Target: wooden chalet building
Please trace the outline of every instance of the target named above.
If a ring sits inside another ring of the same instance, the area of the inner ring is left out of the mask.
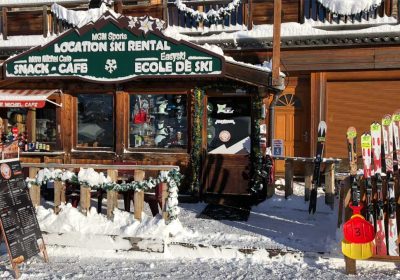
[[[284,139],[286,156],[310,156],[314,154],[318,121],[325,120],[328,126],[326,157],[346,158],[345,131],[350,124],[360,131],[367,130],[371,122],[398,109],[400,87],[400,26],[398,22],[398,1],[386,0],[363,11],[331,11],[316,0],[282,0],[281,70],[285,75],[286,87],[271,87],[271,74],[264,62],[272,59],[273,0],[163,1],[108,1],[109,12],[100,1],[61,0],[57,1],[19,0],[2,5],[0,53],[3,71],[0,86],[0,115],[5,133],[17,126],[19,134],[26,132],[26,144],[21,155],[22,161],[29,162],[166,164],[179,165],[187,176],[182,191],[190,191],[196,188],[191,181],[194,175],[200,184],[199,191],[212,194],[250,194],[249,185],[254,176],[259,149],[273,138]],[[93,23],[80,21],[84,16],[73,17],[70,11],[83,13],[90,8],[103,16]],[[178,67],[175,62],[185,61],[190,56],[192,61],[186,70],[184,62],[180,73],[167,67]],[[111,43],[129,40],[141,43],[114,44],[111,52]],[[16,104],[14,97],[20,95],[31,96],[27,98],[19,97],[22,103]],[[173,62],[168,66],[160,63],[160,59]],[[223,50],[223,54],[214,52],[215,45]],[[276,171],[282,171],[283,165],[279,163]],[[140,58],[131,56],[131,52],[137,52]],[[45,63],[50,66],[33,66]],[[51,6],[54,1],[61,6]]]

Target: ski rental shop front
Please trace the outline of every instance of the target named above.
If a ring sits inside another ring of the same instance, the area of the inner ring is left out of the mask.
[[[98,20],[82,27],[68,30],[50,42],[4,60],[0,97],[3,142],[18,136],[22,162],[40,163],[105,164],[153,164],[178,165],[185,176],[180,192],[189,193],[250,196],[251,187],[261,185],[260,173],[263,147],[266,142],[265,117],[261,100],[272,93],[269,83],[271,74],[269,69],[227,59],[222,55],[191,43],[164,36],[162,32],[164,25],[162,21],[148,17],[134,18],[107,13]]]

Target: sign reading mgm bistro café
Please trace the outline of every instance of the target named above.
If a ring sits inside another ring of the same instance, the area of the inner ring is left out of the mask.
[[[37,47],[27,52],[5,61],[5,78],[34,77],[69,77],[73,76],[92,81],[112,82],[127,81],[141,76],[182,75],[221,75],[223,72],[224,58],[188,42],[179,42],[173,39],[165,37],[161,32],[163,22],[145,17],[139,21],[123,17],[117,21],[110,14],[108,20],[99,20],[94,24],[90,24],[78,29],[72,29],[47,45]]]
[[[17,127],[19,132],[27,134],[21,161],[34,162],[57,162],[82,164],[89,163],[113,163],[117,160],[139,164],[159,163],[178,166],[189,179],[191,156],[202,144],[207,152],[201,159],[210,164],[205,170],[212,170],[200,179],[202,187],[209,192],[213,192],[208,185],[221,188],[225,193],[248,194],[251,147],[252,116],[258,114],[251,104],[270,89],[270,71],[264,68],[224,59],[224,57],[205,48],[182,40],[178,41],[162,34],[163,21],[146,17],[135,18],[107,13],[95,22],[66,31],[45,45],[36,47],[6,60],[3,64],[3,80],[12,81],[0,89],[0,118],[7,122],[7,127]],[[202,110],[208,121],[194,122],[195,110]],[[223,164],[224,172],[213,172],[221,167],[221,157],[229,158],[229,164]],[[195,134],[201,145],[192,141]],[[203,107],[195,104],[208,103]],[[42,102],[35,105],[31,102]]]

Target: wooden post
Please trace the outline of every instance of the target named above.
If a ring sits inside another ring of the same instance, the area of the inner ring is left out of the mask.
[[[325,196],[325,204],[328,204],[333,210],[334,206],[334,198],[335,178],[335,163],[328,163],[326,164],[325,183],[326,187]]]
[[[252,0],[248,0],[248,14],[247,18],[248,22],[247,23],[247,29],[250,30],[252,29],[253,23],[253,13],[252,8],[253,10],[253,5]]]
[[[285,162],[285,198],[289,198],[287,197],[293,194],[293,183],[294,165],[294,161],[289,159],[286,159]]]
[[[33,184],[29,190],[29,193],[34,207],[40,206],[40,186]],[[31,178],[35,178],[38,172],[38,168],[31,168],[33,167],[29,168],[29,177]]]
[[[134,196],[134,218],[140,221],[141,221],[142,214],[144,203],[144,192],[142,191],[135,191]],[[134,177],[134,181],[139,181],[137,182],[143,181],[145,176],[145,172],[141,170],[135,170]]]
[[[345,257],[345,266],[346,274],[356,274],[356,260],[352,259],[349,258],[345,256],[344,259]]]
[[[113,218],[114,214],[114,209],[117,208],[118,208],[118,192],[112,190],[108,190],[107,193],[107,216],[109,219]],[[118,174],[118,170],[107,170],[107,174],[111,179],[114,182],[118,181],[117,180]]]
[[[160,183],[159,187],[160,189],[161,197],[159,198],[161,203],[160,203],[162,214],[163,219],[166,221],[168,220],[167,204],[168,194],[168,184],[166,183]]]
[[[65,196],[63,200],[63,194],[65,194],[65,191],[64,192],[63,189],[65,190],[65,185],[62,181],[55,181],[54,184],[54,211],[57,215],[58,214],[60,210],[59,206],[61,205],[61,202],[65,202]]]
[[[300,0],[299,3],[299,21],[302,25],[304,22],[304,0]]]
[[[47,7],[45,4],[43,7],[43,11],[42,15],[43,19],[43,36],[46,38],[48,34],[49,29],[48,26],[48,20],[47,11]]]
[[[305,201],[309,201],[310,199],[310,195],[312,186],[312,182],[314,163],[312,162],[306,162],[305,165]]]
[[[80,189],[80,209],[82,213],[86,215],[90,208],[90,203],[91,195],[90,197],[91,189],[90,187],[83,184],[81,184]]]
[[[345,193],[346,189],[345,188],[345,184],[344,180],[341,180],[339,188],[339,197],[338,214],[337,229],[338,227],[339,229],[343,222],[343,215],[344,205]]]
[[[273,48],[272,71],[272,86],[278,86],[281,84],[280,79],[280,52],[281,30],[281,10],[282,0],[274,0],[274,12],[273,35]]]
[[[2,10],[2,28],[3,40],[7,40],[8,35],[8,31],[7,24],[8,26],[7,13],[8,9],[7,7],[3,7]]]

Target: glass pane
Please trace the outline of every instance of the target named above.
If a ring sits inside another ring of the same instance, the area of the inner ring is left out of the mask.
[[[57,124],[56,115],[56,106],[53,104],[47,102],[45,107],[41,109],[36,109],[36,141],[49,145],[53,150],[56,146],[56,140],[57,132],[56,128]]]
[[[240,97],[231,98],[223,97],[209,97],[207,107],[207,132],[208,152],[214,154],[249,154],[251,146],[250,138],[251,128],[251,113],[250,98]]]
[[[78,116],[77,147],[113,147],[114,141],[114,126],[113,111],[114,103],[112,95],[104,94],[80,94],[78,97]]]
[[[186,148],[187,142],[187,95],[182,95],[165,94],[161,95],[130,95],[130,147],[141,148]]]
[[[0,124],[2,131],[2,141],[7,142],[11,142],[18,139],[21,150],[25,150],[25,144],[27,141],[27,135],[28,129],[26,125],[26,121],[28,112],[28,109],[24,108],[8,108],[7,111],[7,116],[5,120],[1,120],[1,124]]]

